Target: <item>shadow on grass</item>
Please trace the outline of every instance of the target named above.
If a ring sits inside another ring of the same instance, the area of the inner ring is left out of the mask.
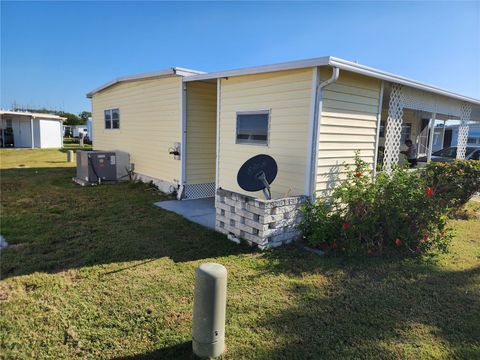
[[[156,207],[152,203],[170,197],[157,193],[149,184],[127,183],[88,187],[82,187],[73,183],[71,179],[75,172],[72,168],[31,168],[18,170],[3,170],[1,182],[2,198],[2,232],[11,246],[2,251],[2,278],[38,272],[54,272],[91,265],[154,259],[167,257],[176,262],[183,262],[250,252],[249,248],[239,246],[229,241],[222,235],[193,223],[175,214]]]
[[[267,289],[257,307],[241,303],[227,304],[227,358],[284,359],[338,359],[351,358],[374,359],[424,358],[453,358],[480,359],[480,300],[477,293],[471,290],[480,282],[480,267],[461,271],[446,271],[431,264],[424,264],[399,258],[381,259],[372,258],[365,260],[315,257],[291,247],[266,254],[269,261],[256,277],[280,275],[283,280],[282,297],[268,300]],[[192,359],[191,343],[188,342],[120,359]],[[250,347],[252,340],[243,339],[249,337],[262,339],[255,348]],[[252,312],[255,313],[253,322],[249,320]],[[285,304],[283,306],[274,306],[272,302]],[[291,262],[294,255],[300,260]]]
[[[189,360],[192,359],[201,359],[193,354],[192,349],[192,342],[191,341],[156,350],[146,353],[134,355],[123,357],[118,357],[114,359],[121,360],[132,360],[167,359]]]
[[[294,248],[269,254],[270,260],[265,270],[271,272],[289,273],[299,280],[290,282],[284,290],[290,305],[281,310],[267,311],[256,327],[270,330],[274,339],[281,339],[273,353],[255,357],[261,359],[309,359],[318,358],[327,359],[350,358],[421,358],[425,357],[480,358],[480,299],[474,288],[480,283],[480,267],[459,271],[446,271],[434,265],[394,257],[387,259],[355,259],[325,258],[323,262],[310,255],[297,254],[297,260],[293,259]],[[305,273],[317,273],[321,279],[307,282],[301,281]]]
[[[477,291],[480,275],[480,267],[461,271],[447,271],[434,265],[395,257],[362,259],[322,258],[292,246],[261,254],[262,261],[255,262],[253,279],[267,277],[268,288],[260,289],[262,296],[253,306],[248,296],[228,307],[227,339],[234,344],[228,348],[232,358],[248,357],[262,359],[365,358],[480,358],[480,302]],[[179,262],[241,254],[252,250],[232,244],[223,236],[154,206],[153,202],[168,198],[152,191],[150,185],[125,183],[111,186],[81,187],[70,182],[75,169],[56,168],[48,169],[2,170],[2,233],[13,246],[2,251],[2,275],[7,277],[40,271],[51,272],[91,265],[138,260],[138,264],[119,264],[117,272],[163,257]],[[192,358],[191,344],[187,342],[129,357],[143,359],[155,358],[172,359]],[[263,345],[252,349],[240,339],[249,335],[245,328],[250,329]],[[280,298],[272,298],[268,291],[281,293]],[[246,288],[237,284],[237,293]],[[252,287],[258,286],[257,281],[250,281]],[[242,346],[248,347],[243,357]]]

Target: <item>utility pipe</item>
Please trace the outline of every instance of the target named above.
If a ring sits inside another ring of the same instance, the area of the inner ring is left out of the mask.
[[[340,71],[338,67],[333,67],[332,72],[332,76],[328,79],[318,84],[316,88],[316,93],[315,98],[316,106],[315,106],[313,122],[312,143],[314,150],[311,157],[310,162],[310,197],[313,202],[316,197],[315,193],[316,187],[317,165],[318,161],[319,144],[319,140],[320,124],[322,107],[323,97],[323,88],[333,83],[338,80]],[[319,69],[317,66],[317,72]],[[319,73],[318,76],[319,79]]]

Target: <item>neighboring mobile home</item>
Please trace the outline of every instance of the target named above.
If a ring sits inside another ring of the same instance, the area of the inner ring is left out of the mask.
[[[344,176],[343,163],[353,163],[355,150],[359,150],[361,157],[376,169],[375,164],[388,170],[393,164],[403,161],[400,152],[404,140],[409,138],[418,144],[419,156],[431,154],[434,120],[456,119],[461,121],[465,130],[469,121],[478,121],[480,117],[480,101],[355,63],[331,57],[313,59],[213,73],[203,73],[177,68],[155,73],[117,79],[91,92],[94,128],[96,133],[94,148],[104,150],[119,149],[129,152],[136,171],[143,179],[155,181],[165,191],[178,191],[181,198],[212,197],[218,187],[242,193],[236,182],[237,171],[244,161],[259,153],[270,154],[278,163],[278,176],[272,186],[273,196],[326,194]]]
[[[55,115],[49,114],[14,111],[8,111],[0,110],[1,126],[1,131],[0,135],[1,141],[1,147],[34,148],[61,148],[63,145],[63,130],[62,125],[65,118]]]

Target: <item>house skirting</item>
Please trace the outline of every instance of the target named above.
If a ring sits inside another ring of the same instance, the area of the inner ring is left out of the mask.
[[[148,183],[152,182],[155,186],[157,186],[159,190],[167,194],[175,193],[178,189],[178,184],[162,180],[145,175],[137,173],[135,173],[135,180],[145,182],[143,183]]]
[[[307,196],[299,196],[270,200],[264,200],[247,196],[234,192],[222,189],[218,189],[216,199],[216,230],[222,233],[229,235],[232,240],[245,240],[251,245],[256,245],[261,249],[277,247],[283,244],[289,243],[301,237],[301,231],[297,228],[302,218],[300,208],[307,200]]]

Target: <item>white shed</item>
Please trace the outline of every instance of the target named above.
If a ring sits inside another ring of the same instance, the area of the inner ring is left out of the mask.
[[[62,125],[65,118],[55,115],[49,114],[14,111],[8,111],[0,110],[0,125],[1,129],[0,136],[0,147],[6,147],[29,148],[61,148],[63,145],[63,130]]]

